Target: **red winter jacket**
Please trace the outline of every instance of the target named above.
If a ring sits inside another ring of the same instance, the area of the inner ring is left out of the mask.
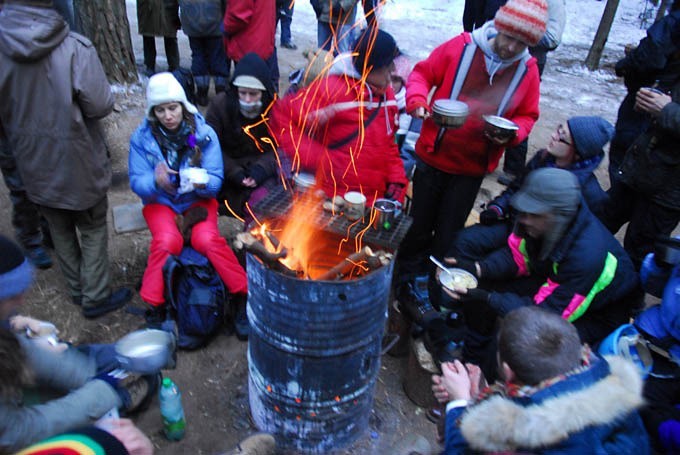
[[[224,45],[227,56],[234,61],[239,61],[246,53],[253,52],[259,55],[263,60],[267,60],[273,53],[275,44],[276,22],[276,15],[275,0],[228,0],[223,20],[224,36]]]
[[[301,91],[287,96],[275,108],[272,120],[274,133],[280,147],[292,158],[294,169],[302,168],[316,173],[317,184],[330,196],[341,195],[348,191],[361,191],[367,198],[369,206],[377,198],[383,197],[389,182],[405,185],[407,181],[394,136],[397,129],[395,122],[398,110],[391,86],[385,95],[379,99],[373,96],[368,86],[350,75],[331,75],[313,83]],[[358,130],[359,134],[345,144],[332,148],[328,146],[339,142]],[[363,125],[377,109],[377,113],[364,130]]]
[[[460,93],[457,99],[468,104],[470,112],[465,124],[461,128],[445,130],[439,144],[435,144],[440,129],[430,117],[424,121],[420,137],[416,144],[416,153],[426,163],[442,171],[457,175],[480,176],[491,172],[496,168],[504,150],[501,146],[491,144],[484,136],[482,114],[496,114],[502,99],[518,65],[525,65],[526,72],[513,94],[503,116],[515,122],[519,127],[518,136],[506,146],[515,146],[527,137],[539,115],[539,76],[535,59],[531,58],[525,64],[520,60],[502,71],[496,72],[490,85],[490,77],[485,65],[483,52],[477,48]],[[471,34],[464,33],[438,46],[428,58],[416,65],[408,80],[406,97],[407,111],[411,112],[418,107],[424,107],[431,112],[431,106],[427,101],[431,87],[437,87],[431,101],[443,98],[449,98],[465,45],[471,42]]]

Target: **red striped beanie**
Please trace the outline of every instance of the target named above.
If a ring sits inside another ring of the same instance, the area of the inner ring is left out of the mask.
[[[494,20],[494,25],[497,31],[516,39],[530,46],[536,46],[545,33],[548,19],[548,9],[546,0],[509,0],[506,4],[499,9],[496,14]]]

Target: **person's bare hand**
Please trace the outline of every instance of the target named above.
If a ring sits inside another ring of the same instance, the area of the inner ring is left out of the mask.
[[[480,367],[474,364],[466,363],[465,366],[467,370],[471,384],[470,389],[470,393],[472,398],[478,397],[481,390],[487,387],[487,382]]]
[[[446,403],[451,400],[450,396],[446,389],[442,383],[442,377],[439,375],[432,375],[432,390],[435,397],[439,403]]]
[[[243,186],[250,188],[255,188],[257,185],[256,180],[251,177],[245,177],[241,182]]]
[[[151,455],[154,453],[154,449],[153,445],[146,435],[141,430],[137,428],[131,420],[127,419],[114,419],[110,421],[110,428],[108,431],[119,440],[126,448],[130,455]]]
[[[470,400],[471,396],[471,381],[468,373],[464,365],[458,360],[453,361],[455,362],[445,362],[441,364],[442,372],[442,384],[452,400],[456,400],[461,399],[466,400]]]
[[[416,118],[425,119],[430,116],[429,112],[423,107],[421,106],[412,111],[411,116]]]
[[[484,137],[493,144],[501,146],[506,144],[510,142],[512,138],[500,138],[492,135],[485,131],[484,132]]]
[[[178,172],[171,169],[168,166],[164,161],[160,161],[156,166],[154,172],[154,176],[156,184],[160,188],[164,191],[170,194],[176,194],[177,190],[176,186],[172,183],[170,176],[178,174]]]
[[[636,95],[634,108],[638,111],[648,113],[654,117],[658,117],[665,106],[673,101],[669,95],[647,88],[643,88],[639,89]]]

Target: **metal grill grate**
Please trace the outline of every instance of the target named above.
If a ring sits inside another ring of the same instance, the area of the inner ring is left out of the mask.
[[[313,203],[308,199],[297,199],[296,203],[308,205],[308,219],[311,224],[322,230],[334,233],[346,237],[353,238],[365,231],[363,235],[363,241],[370,245],[374,245],[396,250],[408,231],[412,223],[412,218],[404,214],[400,215],[395,221],[393,228],[389,231],[377,230],[367,225],[369,221],[369,215],[365,216],[363,220],[351,221],[339,214],[333,214],[324,210],[320,204]],[[287,219],[292,207],[293,199],[292,191],[277,187],[253,207],[255,214],[262,219]]]

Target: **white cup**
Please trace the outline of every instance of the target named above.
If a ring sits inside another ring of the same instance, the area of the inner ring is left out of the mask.
[[[346,218],[352,221],[358,220],[364,216],[366,204],[367,200],[365,196],[359,192],[351,191],[344,194],[345,206],[344,214]]]

